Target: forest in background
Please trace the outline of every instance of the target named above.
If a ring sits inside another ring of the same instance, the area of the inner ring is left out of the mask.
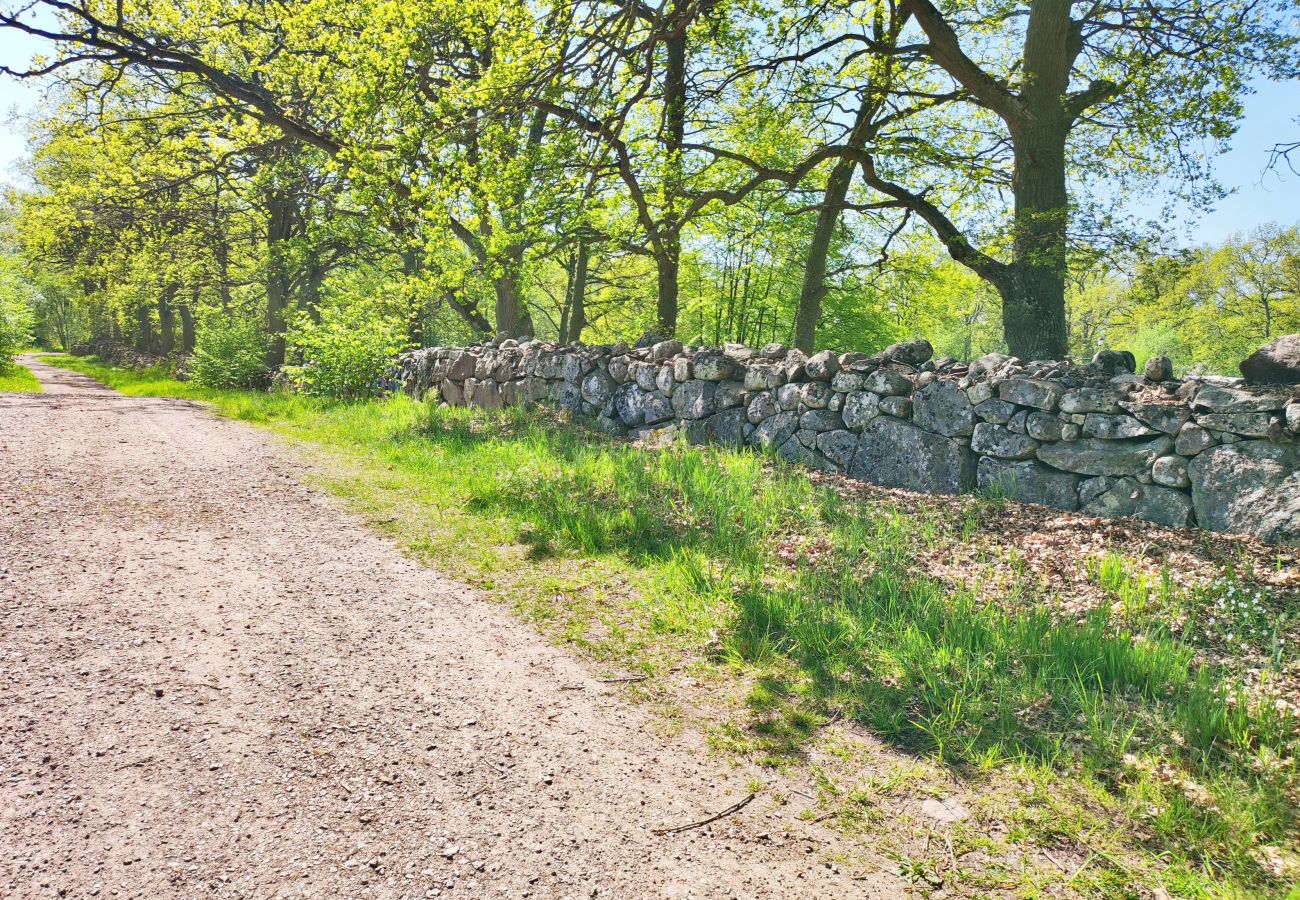
[[[1222,194],[1209,165],[1233,131],[1251,77],[1297,77],[1297,24],[1284,1],[1222,3],[1038,0],[1015,3],[666,0],[659,4],[570,0],[528,5],[502,0],[351,0],[343,3],[39,2],[0,6],[0,25],[43,39],[50,53],[7,75],[43,80],[48,102],[30,126],[29,188],[9,191],[0,214],[0,338],[15,346],[29,335],[50,347],[111,340],[157,358],[194,354],[199,375],[223,384],[258,383],[274,368],[338,360],[372,368],[407,346],[466,343],[502,332],[597,344],[657,332],[693,342],[872,350],[901,338],[927,336],[940,354],[967,358],[998,349],[1026,357],[1089,356],[1102,346],[1170,355],[1179,369],[1224,373],[1270,337],[1300,329],[1300,237],[1294,224],[1264,226],[1212,248],[1170,250],[1166,228],[1125,215],[1135,196],[1164,195],[1206,209]]]

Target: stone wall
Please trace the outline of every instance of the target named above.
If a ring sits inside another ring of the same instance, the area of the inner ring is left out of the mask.
[[[402,355],[399,374],[405,392],[419,398],[487,408],[547,401],[589,418],[604,431],[659,443],[674,439],[767,449],[793,462],[891,487],[938,493],[990,491],[1018,500],[1101,516],[1137,516],[1157,523],[1253,534],[1274,542],[1300,544],[1300,387],[1248,385],[1236,378],[1173,379],[1166,361],[1155,360],[1136,376],[1131,354],[1104,352],[1086,367],[1063,362],[1030,362],[993,354],[967,364],[948,359],[933,360],[925,340],[896,345],[879,354],[821,352],[811,356],[779,346],[695,348],[670,340],[643,346],[568,346],[505,339],[467,348],[429,348]]]

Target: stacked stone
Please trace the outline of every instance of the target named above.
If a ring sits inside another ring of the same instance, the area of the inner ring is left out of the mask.
[[[933,359],[928,341],[894,345],[879,354],[821,352],[811,356],[782,346],[693,348],[671,340],[592,347],[503,339],[468,348],[430,348],[402,356],[400,381],[413,396],[487,408],[546,400],[593,420],[602,430],[653,443],[667,443],[682,433],[689,442],[764,448],[794,462],[888,486],[941,494],[979,489],[1016,499],[1099,516],[1136,516],[1162,524],[1254,533],[1271,540],[1300,543],[1300,394],[1291,386],[1250,387],[1238,379],[1174,380],[1168,361],[1157,356],[1138,376],[1130,353],[1102,352],[1087,367],[1054,360],[1029,362],[993,353],[969,364]]]

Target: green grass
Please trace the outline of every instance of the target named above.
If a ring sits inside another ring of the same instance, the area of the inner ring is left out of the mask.
[[[407,548],[450,574],[484,587],[545,630],[615,671],[641,671],[663,686],[683,667],[723,700],[700,716],[714,746],[782,770],[814,765],[825,723],[842,718],[868,728],[908,773],[925,772],[991,798],[984,812],[1005,826],[996,841],[977,828],[954,836],[964,850],[996,858],[977,870],[958,867],[956,849],[925,859],[872,804],[884,803],[886,777],[851,788],[826,780],[827,813],[848,830],[877,828],[873,842],[898,842],[898,868],[927,884],[941,876],[971,892],[1132,896],[1157,888],[1186,897],[1296,896],[1288,893],[1297,845],[1296,718],[1254,692],[1237,671],[1200,661],[1194,622],[1223,597],[1144,576],[1119,555],[1096,560],[1092,577],[1116,602],[1080,615],[1065,615],[1027,579],[1006,596],[948,587],[912,564],[918,550],[973,538],[972,511],[905,513],[883,502],[849,500],[768,458],[713,448],[639,449],[538,413],[473,414],[398,399],[344,404],[278,394],[204,390],[154,374],[109,370],[88,359],[52,359],[129,393],[193,398],[329,453],[337,468],[325,481]],[[1010,863],[1000,872],[996,859],[1064,845],[1087,859],[1076,871]],[[701,697],[666,698],[688,708]],[[1265,616],[1254,605],[1236,615]]]
[[[16,363],[6,364],[0,361],[0,393],[8,392],[15,393],[40,393],[42,389],[39,382],[28,369]]]

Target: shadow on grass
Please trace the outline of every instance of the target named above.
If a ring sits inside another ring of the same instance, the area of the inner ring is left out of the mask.
[[[1121,798],[1137,796],[1160,810],[1150,825],[1157,847],[1173,846],[1255,883],[1265,878],[1249,851],[1260,843],[1284,842],[1296,824],[1289,764],[1268,765],[1293,754],[1296,723],[1269,706],[1254,703],[1226,673],[1196,664],[1192,649],[1154,620],[1137,631],[1102,610],[1063,620],[1048,603],[1009,603],[950,588],[914,570],[910,560],[919,544],[960,539],[955,523],[909,515],[869,502],[847,502],[785,467],[753,455],[710,448],[644,450],[529,415],[509,414],[493,420],[435,410],[423,430],[404,439],[430,442],[461,475],[466,508],[511,519],[535,557],[617,555],[645,569],[652,627],[718,637],[718,654],[755,672],[747,734],[733,736],[764,761],[777,765],[801,759],[831,717],[853,718],[900,751],[944,763],[959,777],[1011,760],[1089,778]],[[1191,781],[1210,796],[1198,800]]]

